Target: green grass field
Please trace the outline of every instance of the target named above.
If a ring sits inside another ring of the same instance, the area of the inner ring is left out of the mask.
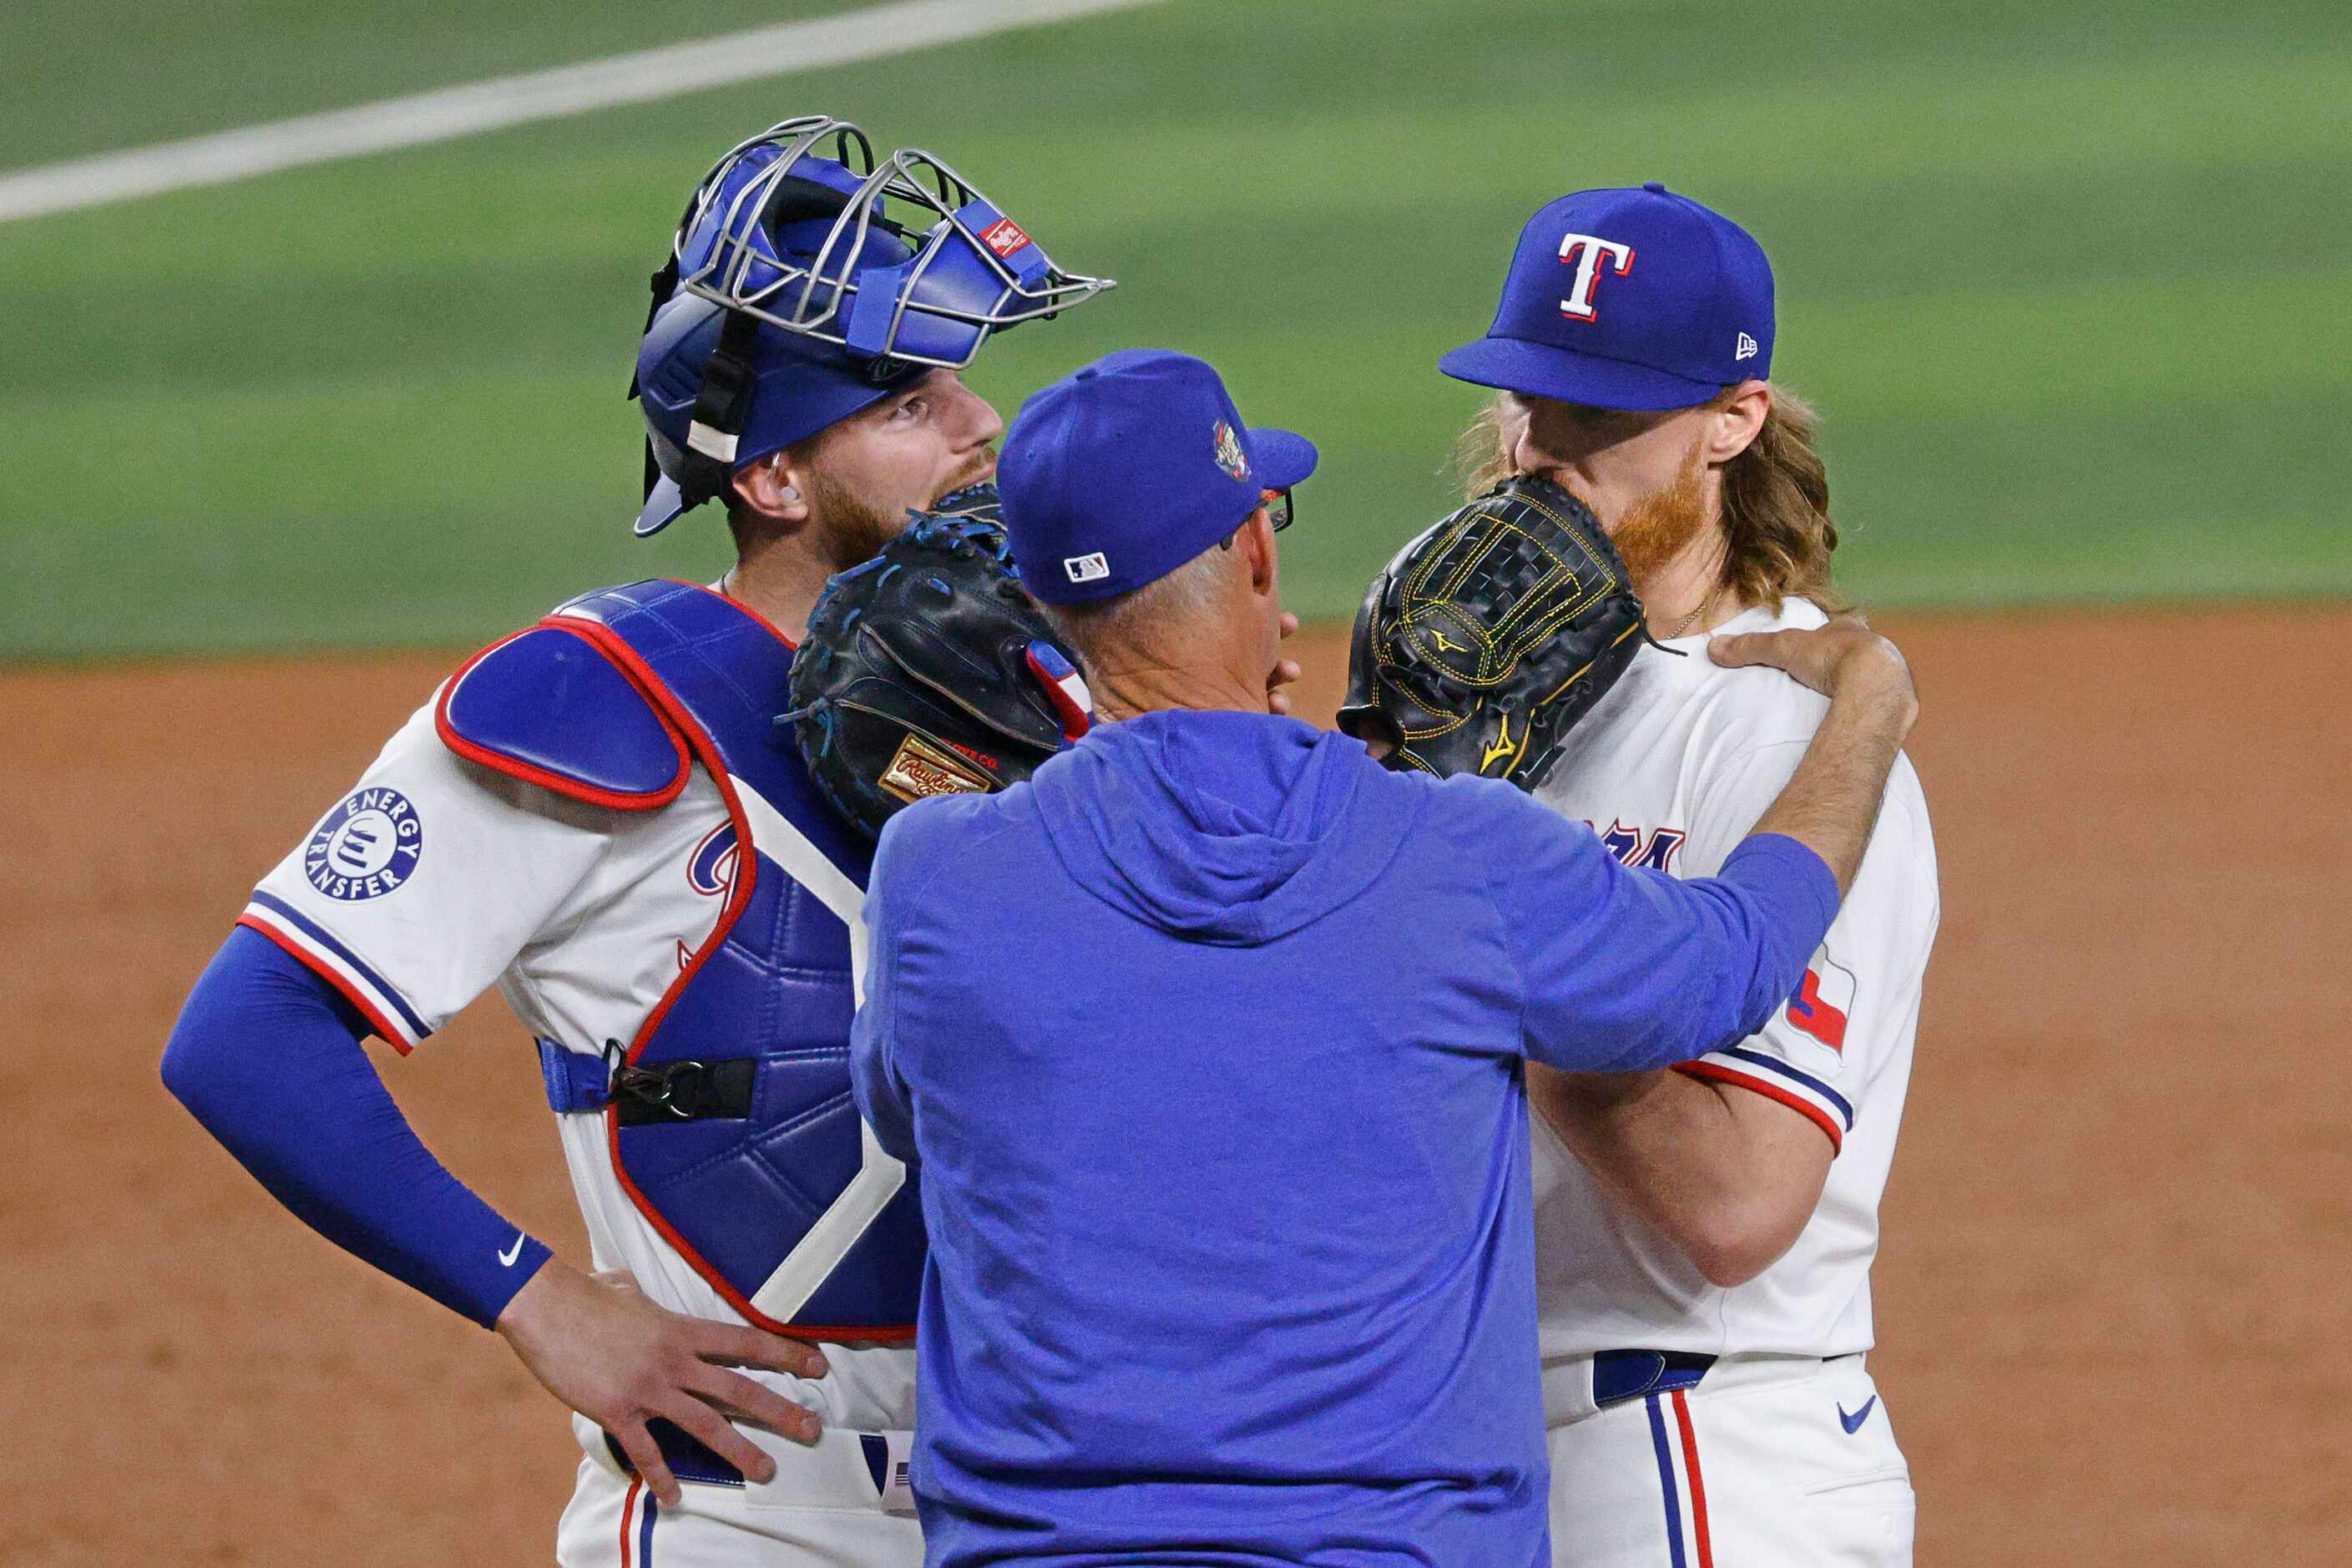
[[[1435,374],[1436,355],[1483,329],[1518,224],[1561,190],[1657,178],[1729,211],[1763,239],[1781,280],[1778,374],[1823,407],[1851,590],[1878,605],[1949,605],[2352,592],[2352,447],[2338,427],[2352,374],[2352,13],[2341,4],[1969,5],[1168,0],[1164,5],[881,62],[0,227],[0,658],[482,639],[593,584],[653,574],[716,575],[725,535],[711,511],[645,545],[632,540],[638,420],[623,396],[650,269],[686,189],[718,150],[769,120],[817,107],[862,119],[882,142],[927,144],[974,177],[1071,266],[1121,279],[1103,301],[1003,338],[971,375],[1008,415],[1029,389],[1105,350],[1146,343],[1200,352],[1223,368],[1246,415],[1312,434],[1327,454],[1285,545],[1296,607],[1342,616],[1380,559],[1448,503],[1443,458],[1478,395]],[[0,160],[20,166],[842,7],[520,4],[496,8],[421,0],[332,18],[291,0],[228,0],[200,14],[150,5],[19,8],[0,16]]]

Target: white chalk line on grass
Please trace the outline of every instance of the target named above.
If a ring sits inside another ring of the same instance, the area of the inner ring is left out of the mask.
[[[900,0],[891,4],[417,94],[0,174],[0,222],[86,208],[192,187],[229,183],[273,172],[412,146],[795,72],[856,62],[1092,14],[1135,8],[1157,0]]]

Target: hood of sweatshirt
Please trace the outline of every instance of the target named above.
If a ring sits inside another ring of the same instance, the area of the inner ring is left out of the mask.
[[[1273,941],[1349,902],[1384,872],[1409,828],[1417,792],[1373,762],[1360,741],[1277,715],[1177,710],[1154,712],[1095,729],[1076,746],[1043,765],[1028,784],[1055,850],[1078,883],[1124,913],[1190,940],[1224,945],[1255,945]]]

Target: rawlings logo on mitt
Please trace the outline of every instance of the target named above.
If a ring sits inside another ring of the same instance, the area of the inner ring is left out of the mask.
[[[1073,655],[1059,644],[1012,568],[992,486],[980,486],[944,499],[867,562],[830,580],[792,667],[790,722],[811,776],[844,818],[871,837],[904,805],[939,794],[991,792],[1028,777],[1040,763],[1087,731],[1092,702]]]
[[[1635,653],[1645,614],[1619,556],[1590,510],[1559,487],[1541,479],[1518,477],[1467,504],[1407,544],[1370,584],[1355,622],[1347,700],[1338,723],[1349,735],[1391,745],[1388,765],[1446,775],[1466,773],[1507,779],[1532,792],[1557,762],[1567,731],[1618,679]]]

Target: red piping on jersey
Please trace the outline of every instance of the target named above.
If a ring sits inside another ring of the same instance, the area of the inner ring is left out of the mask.
[[[592,641],[635,679],[691,747],[719,787],[738,837],[738,866],[733,888],[709,935],[654,1007],[628,1047],[624,1060],[635,1064],[677,999],[709,958],[721,947],[750,900],[758,875],[758,856],[753,850],[751,826],[731,776],[709,733],[625,641],[601,623],[584,622],[565,628]],[[752,1324],[772,1332],[803,1339],[896,1342],[912,1340],[913,1325],[893,1327],[788,1325],[761,1311],[696,1250],[638,1190],[620,1161],[617,1106],[609,1102],[604,1110],[610,1159],[615,1178],[636,1208],[702,1279]]]
[[[659,790],[645,793],[610,791],[594,786],[478,745],[458,733],[448,721],[448,710],[457,690],[477,664],[507,644],[538,630],[555,629],[580,637],[604,656],[604,647],[583,632],[580,619],[553,616],[499,639],[468,658],[444,687],[435,708],[435,725],[437,735],[451,751],[471,762],[586,804],[620,810],[646,811],[667,805],[684,791],[692,767],[687,748],[673,724],[664,724],[677,756],[677,774]],[[654,700],[637,676],[623,666],[620,670],[649,702]]]
[[[1714,1568],[1706,1498],[1693,1426],[1684,1389],[1676,1388],[1670,1394],[1676,1418],[1690,1495],[1698,1568]]]
[[[637,1499],[644,1484],[642,1478],[633,1479],[625,1499],[619,1534],[620,1555],[619,1562],[622,1568],[631,1568],[631,1553],[630,1540],[632,1515]]]
[[[361,992],[353,983],[332,968],[330,964],[258,917],[248,913],[240,915],[235,924],[254,931],[272,942],[341,994],[370,1023],[374,1032],[404,1057],[414,1049],[404,1035]]]
[[[1695,1079],[1723,1082],[1751,1090],[1796,1110],[1818,1125],[1829,1136],[1834,1154],[1842,1151],[1843,1129],[1834,1116],[1790,1090],[1754,1076],[1711,1062],[1696,1061],[1679,1064],[1673,1069]]]

